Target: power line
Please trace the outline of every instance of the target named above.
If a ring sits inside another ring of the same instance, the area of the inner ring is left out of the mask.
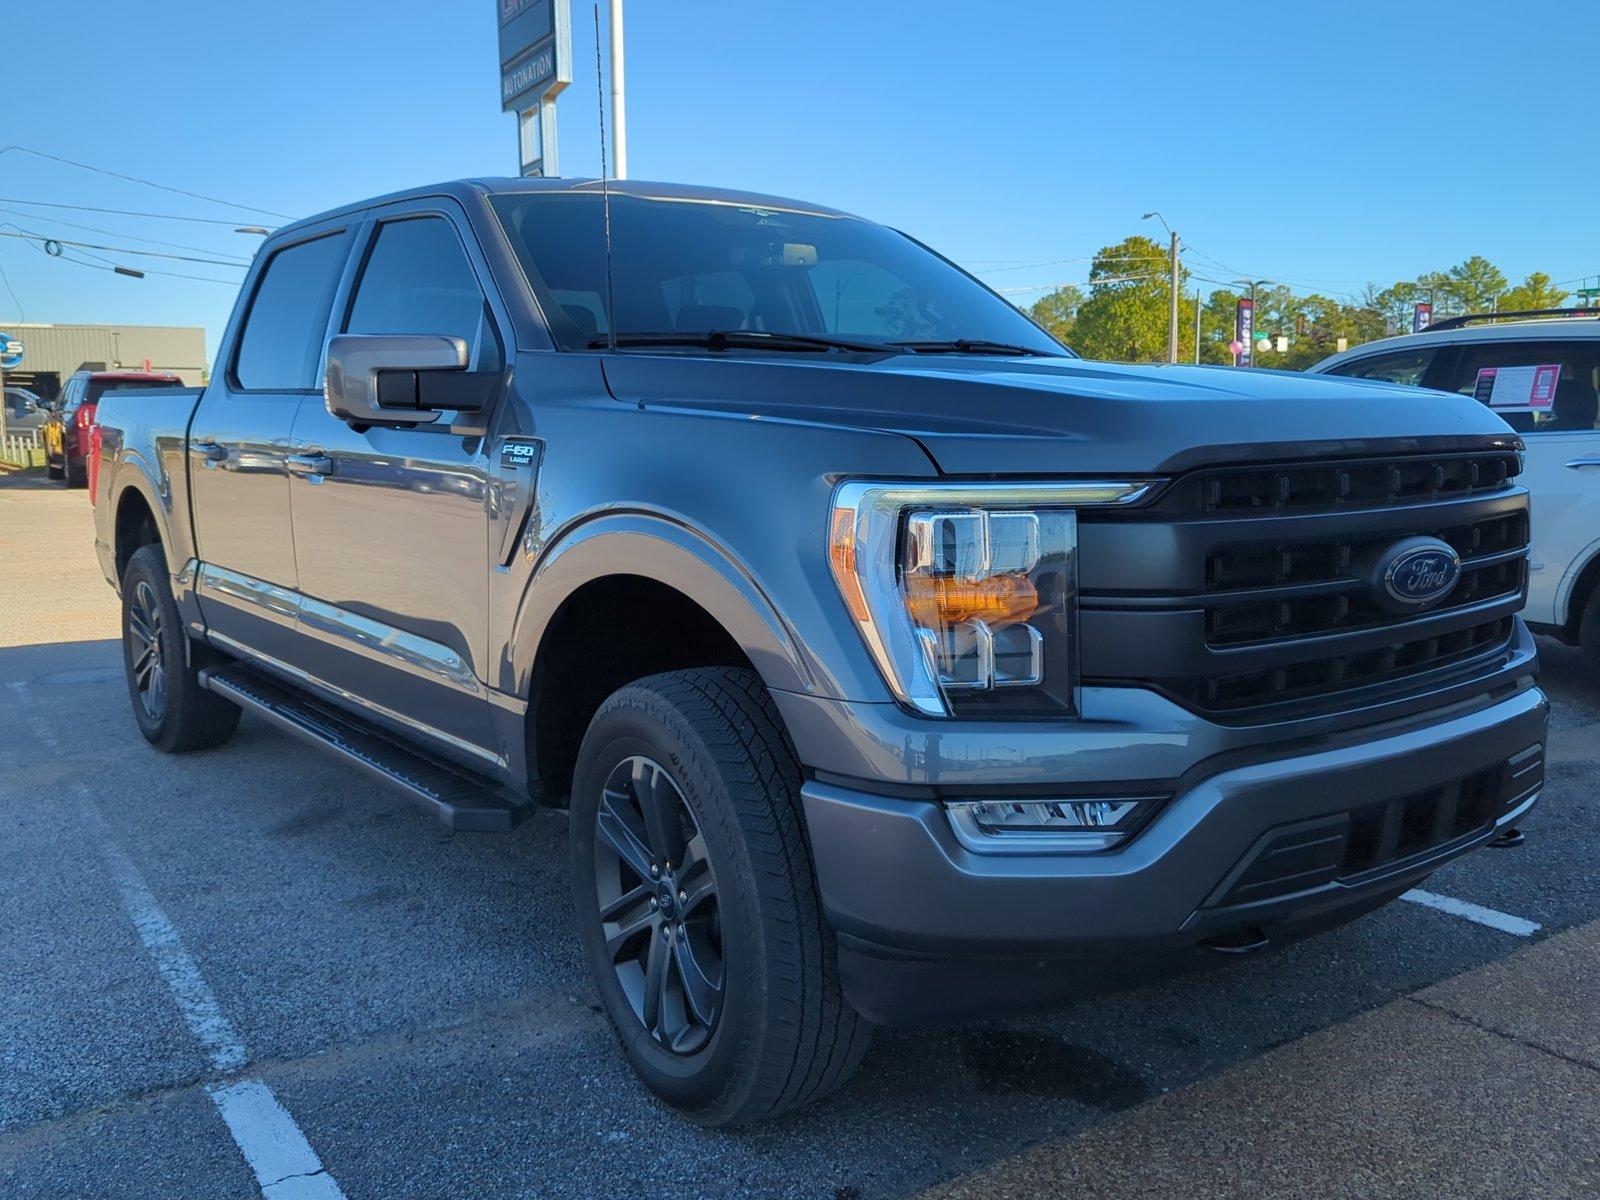
[[[34,215],[0,207],[0,212],[29,219],[41,219],[71,228],[94,232],[176,249],[192,250],[202,253],[216,253],[240,260],[241,265],[246,264],[250,261],[242,256],[234,256],[200,247],[144,237],[121,231],[85,225],[52,217],[38,217]]]
[[[234,219],[209,218],[81,205],[25,199],[0,197],[0,203],[63,209],[143,218],[217,225],[235,227],[239,223]]]
[[[12,150],[108,176],[211,203],[289,220],[294,220],[287,215],[255,206],[241,204],[156,182],[18,145],[8,145],[0,148],[0,156]]]
[[[104,245],[50,237],[40,234],[27,232],[9,233],[0,231],[0,236],[15,237],[63,247],[71,247],[83,250],[97,250],[121,254],[128,254],[242,269],[246,269],[248,264],[215,259],[173,254],[162,252]]]
[[[0,282],[4,283],[5,287],[18,311],[18,322],[26,322],[26,317],[23,307],[7,277],[3,267],[0,267]]]

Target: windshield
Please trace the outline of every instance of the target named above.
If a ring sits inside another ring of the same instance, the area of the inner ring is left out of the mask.
[[[84,398],[85,402],[97,402],[106,392],[113,391],[152,389],[169,389],[182,386],[181,382],[176,380],[146,379],[125,379],[121,380],[90,380]]]
[[[918,343],[923,351],[959,342],[962,350],[996,353],[1013,346],[1023,353],[1061,355],[1070,353],[1023,314],[947,261],[900,233],[858,218],[720,202],[646,198],[613,194],[610,201],[613,277],[607,302],[602,196],[592,193],[501,194],[490,199],[564,349],[579,350],[603,345],[611,329],[612,304],[619,343],[635,337],[655,345],[706,344],[705,334],[748,332],[851,343],[831,349],[895,348],[894,343]],[[759,338],[713,339],[710,349],[762,349]],[[830,346],[789,344],[785,348],[827,352]]]

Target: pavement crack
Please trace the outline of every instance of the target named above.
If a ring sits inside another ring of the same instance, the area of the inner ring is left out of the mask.
[[[1570,1055],[1554,1048],[1490,1025],[1472,1017],[1423,999],[1416,995],[1410,995],[1403,998],[1420,1006],[1466,1024],[1480,1031],[1512,1042],[1525,1048],[1592,1072],[1600,1073],[1600,1064],[1583,1058]]]

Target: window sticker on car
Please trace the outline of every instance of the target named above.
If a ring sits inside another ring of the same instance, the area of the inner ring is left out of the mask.
[[[1524,412],[1547,413],[1551,410],[1562,370],[1558,363],[1532,366],[1500,367],[1484,367],[1478,373],[1473,393],[1474,398],[1498,412]]]

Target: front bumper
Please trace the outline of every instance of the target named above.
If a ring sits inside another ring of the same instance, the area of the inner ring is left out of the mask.
[[[1533,807],[1540,787],[1548,705],[1543,693],[1530,685],[1514,694],[1439,718],[1300,754],[1227,753],[1184,772],[1168,804],[1125,846],[1098,855],[973,853],[958,842],[937,797],[886,796],[813,778],[804,788],[805,811],[826,912],[838,935],[846,993],[871,1020],[896,1024],[969,1016],[1014,1006],[1045,1004],[1223,957],[1215,951],[1256,949],[1340,924],[1393,898],[1448,860],[1482,845]],[[1483,821],[1464,831],[1440,818],[1431,830],[1427,795],[1456,813],[1466,792],[1493,777],[1497,791],[1482,803]],[[1385,804],[1373,835],[1369,809]],[[1374,857],[1371,843],[1375,836],[1390,853]]]

